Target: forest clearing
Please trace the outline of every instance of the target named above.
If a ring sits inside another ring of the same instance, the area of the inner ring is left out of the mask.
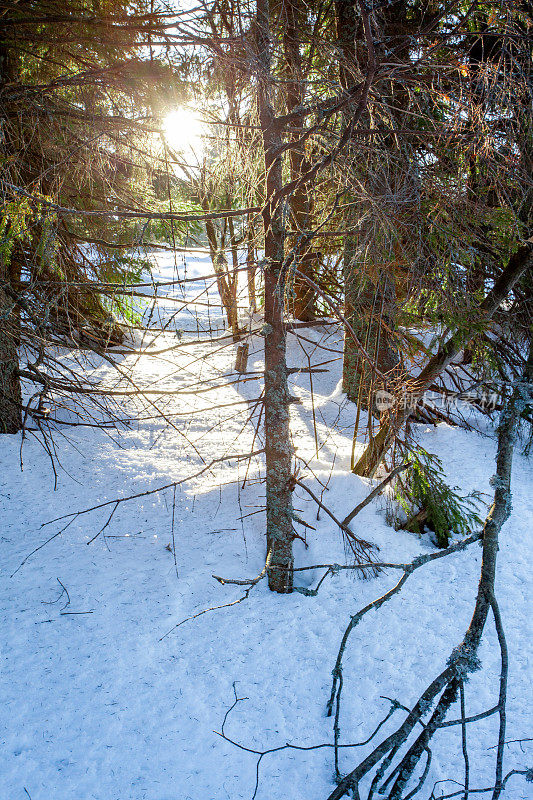
[[[1,719],[0,800],[341,800],[533,798],[531,743],[532,322],[533,206],[532,3],[363,0],[193,3],[16,1],[0,5],[0,297]]]

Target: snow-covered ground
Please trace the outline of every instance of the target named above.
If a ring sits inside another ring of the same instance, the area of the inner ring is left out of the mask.
[[[200,394],[170,395],[158,401],[175,427],[150,418],[119,434],[90,427],[66,428],[54,439],[61,468],[56,492],[47,453],[31,434],[23,448],[24,470],[19,467],[20,436],[0,436],[1,569],[0,602],[2,631],[0,800],[35,800],[222,800],[252,797],[257,759],[216,735],[236,692],[243,698],[227,718],[225,734],[248,747],[263,750],[289,742],[305,746],[332,741],[332,720],[324,715],[334,661],[349,616],[393,585],[397,572],[363,582],[344,572],[326,580],[316,597],[270,594],[263,580],[244,601],[175,625],[205,609],[226,604],[243,596],[242,587],[217,583],[212,574],[237,579],[256,576],[265,564],[264,516],[259,460],[250,464],[245,488],[241,488],[248,462],[226,462],[177,488],[121,504],[106,529],[88,545],[108,519],[112,506],[79,517],[11,576],[26,556],[64,525],[39,526],[63,514],[172,483],[201,470],[205,461],[262,447],[248,421],[261,386],[256,378]],[[344,661],[344,700],[341,718],[342,742],[364,740],[390,708],[384,695],[409,706],[460,640],[472,613],[480,564],[480,548],[476,546],[417,570],[397,597],[365,618],[350,638]],[[306,352],[314,364],[334,359],[324,374],[313,375],[314,409],[320,451],[316,459],[309,374],[295,375],[292,390],[303,402],[292,407],[294,441],[298,454],[327,486],[322,499],[341,518],[368,493],[370,484],[348,471],[355,410],[340,392],[341,337],[332,325],[324,349],[290,336],[290,365],[308,367]],[[497,584],[510,655],[507,740],[529,738],[531,641],[529,602],[531,583],[532,465],[517,451],[513,479],[513,515],[502,531]],[[183,347],[156,357],[125,356],[122,365],[144,389],[184,390],[201,378],[205,389],[232,371],[236,347],[232,344],[205,358],[206,346]],[[324,800],[333,789],[333,752],[328,748],[307,752],[288,750],[265,757],[261,764],[257,800]],[[442,424],[419,432],[423,446],[440,457],[453,484],[491,494],[495,440]],[[433,547],[429,540],[386,526],[382,500],[369,505],[353,522],[354,531],[378,545],[383,560],[405,562]],[[344,561],[344,550],[338,529],[298,486],[294,502],[299,514],[317,529],[307,531],[308,549],[296,541],[297,565]],[[469,715],[493,707],[498,697],[499,651],[492,621],[487,627],[480,653],[483,667],[465,687]],[[436,780],[442,794],[456,790],[464,772],[458,726],[435,736],[430,776],[420,797],[427,798]],[[468,726],[472,788],[493,784],[497,717]],[[151,346],[158,351],[197,335],[197,317],[162,300],[151,323],[169,325]],[[533,766],[529,742],[507,744],[505,771]],[[504,797],[525,800],[533,794],[521,775],[510,778]],[[197,305],[201,328],[221,326],[221,312]],[[340,771],[350,771],[366,748],[342,751]],[[249,366],[251,371],[261,369],[261,337],[254,337]],[[118,386],[108,366],[96,364],[93,378]],[[189,258],[189,276],[211,270],[207,259]],[[302,461],[300,477],[319,494],[322,488]],[[206,302],[198,282],[188,285],[186,298]],[[174,264],[159,258],[160,276],[173,276]],[[302,332],[312,343],[322,341],[323,333],[312,329]],[[141,403],[146,418],[154,414],[151,394]],[[319,576],[303,572],[300,585],[316,585]],[[131,401],[123,399],[125,417]]]

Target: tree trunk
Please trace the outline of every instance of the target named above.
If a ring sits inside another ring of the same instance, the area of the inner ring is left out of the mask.
[[[394,344],[392,333],[395,325],[395,290],[393,282],[383,270],[376,285],[364,274],[360,275],[361,288],[357,291],[357,278],[352,274],[345,289],[346,297],[346,314],[359,340],[363,343],[366,350],[374,357],[376,365],[380,372],[386,375],[399,365],[398,349]],[[343,376],[343,388],[349,399],[365,409],[372,408],[375,391],[383,387],[375,384],[375,375],[366,360],[362,359],[359,350],[351,336],[347,336],[344,345]]]
[[[219,295],[227,317],[228,325],[232,331],[234,341],[238,341],[241,337],[238,319],[237,297],[236,292],[237,287],[238,273],[233,274],[234,280],[230,275],[226,258],[224,253],[223,246],[219,247],[216,228],[212,221],[208,219],[205,224],[212,263],[216,278]],[[201,200],[204,211],[209,212],[210,208],[206,196]]]
[[[299,114],[295,111],[303,106],[305,98],[305,87],[300,49],[302,18],[302,7],[301,0],[284,0],[283,8],[284,30],[284,55],[287,75],[286,92],[286,109],[288,114],[297,113],[290,125],[297,131],[292,134],[293,141],[297,141],[304,126],[305,118],[303,114]],[[300,180],[296,185],[289,198],[292,226],[296,232],[291,236],[294,267],[305,276],[316,281],[317,254],[308,252],[309,246],[306,237],[300,232],[310,227],[310,219],[312,211],[312,196],[306,183]],[[294,280],[292,311],[295,318],[302,321],[312,321],[316,315],[316,294],[312,287],[304,278],[296,276]],[[296,181],[309,170],[309,164],[305,154],[305,143],[293,145],[289,152],[289,165],[290,181]]]
[[[358,223],[358,234],[346,238],[344,260],[345,316],[367,351],[373,355],[377,368],[385,375],[398,367],[400,360],[395,334],[396,322],[396,289],[393,265],[397,257],[396,248],[391,245],[389,232],[381,230],[379,223],[369,221],[360,223],[357,217],[368,211],[369,202],[363,198],[360,208],[353,207],[349,212],[352,226]],[[366,156],[364,151],[355,158],[353,153],[347,169],[358,175],[369,201],[379,204],[379,199],[384,190],[394,196],[401,184],[397,165],[384,151],[397,149],[398,145],[394,137],[383,136],[374,140],[372,149]],[[368,57],[366,49],[361,45],[362,33],[358,24],[354,3],[349,0],[337,0],[336,6],[338,39],[342,57],[340,72],[340,83],[347,90],[355,85],[354,73],[357,68],[362,71],[367,67]],[[361,357],[353,338],[347,334],[344,345],[343,388],[349,399],[363,409],[371,409],[377,389],[384,388],[383,384],[376,384],[375,374]],[[407,62],[409,50],[405,45],[406,38],[402,34],[411,32],[405,18],[405,9],[391,9],[383,8],[378,15],[380,28],[375,36],[382,42],[392,42],[388,50],[397,62]],[[401,127],[401,111],[409,105],[409,95],[400,83],[381,86],[381,97],[392,116],[397,118],[395,127]],[[369,121],[369,126],[379,127],[377,120]],[[410,163],[407,155],[404,162]]]
[[[248,297],[249,307],[252,314],[257,311],[257,303],[255,283],[256,265],[256,258],[254,240],[254,231],[253,220],[249,217],[247,228],[247,254],[246,258],[247,268],[247,277]]]
[[[239,326],[238,295],[239,268],[238,253],[238,241],[235,230],[233,219],[229,217],[228,222],[228,226],[230,237],[230,241],[232,264],[232,274],[226,267],[227,273],[227,283],[230,295],[230,304],[229,317],[233,335],[233,340],[236,342],[241,338],[242,332]]]
[[[15,290],[21,276],[15,274],[11,259],[6,255],[0,257],[0,433],[15,433],[22,428],[22,400],[19,373],[18,347],[20,340],[20,313],[8,290]],[[4,85],[10,81],[11,67],[8,50],[4,43],[0,41],[0,118],[1,120],[3,104],[2,97]],[[11,156],[9,144],[9,127],[4,119],[0,152],[4,159],[8,160]],[[4,233],[4,237],[9,237],[9,225]]]
[[[339,83],[344,90],[350,90],[355,84],[354,71],[356,67],[356,52],[355,41],[357,28],[355,6],[353,0],[335,0],[336,32],[339,49]],[[357,308],[358,304],[358,284],[360,284],[360,275],[356,258],[357,242],[355,235],[348,233],[344,242],[343,265],[343,278],[345,297],[345,317],[354,331],[358,328]],[[359,352],[349,334],[345,332],[343,360],[343,389],[352,400],[356,401],[359,393],[355,383],[359,362]],[[346,227],[349,228],[355,224],[355,212],[353,205],[347,210]],[[352,148],[347,145],[346,156],[349,162]],[[347,116],[345,111],[343,118]],[[364,342],[364,337],[360,340]]]
[[[19,316],[18,309],[4,287],[10,287],[9,265],[3,258],[0,262],[0,433],[15,433],[22,428],[22,402],[20,381],[18,373],[19,363],[18,364]]]
[[[283,271],[284,249],[284,229],[281,204],[278,198],[282,187],[282,159],[278,153],[282,142],[271,101],[270,42],[270,12],[268,0],[257,0],[257,38],[258,86],[257,99],[264,151],[266,198],[263,214],[265,241],[265,271],[264,282],[265,304],[265,400],[266,496],[267,528],[267,551],[270,556],[269,586],[271,590],[283,593],[291,592],[293,559],[291,452],[289,429],[289,394],[287,382],[286,337],[283,321],[285,290],[285,277]]]

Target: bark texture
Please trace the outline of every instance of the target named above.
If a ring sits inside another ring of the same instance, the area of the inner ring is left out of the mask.
[[[292,550],[292,478],[291,463],[292,455],[289,431],[289,394],[287,380],[286,349],[286,336],[283,319],[285,297],[284,252],[284,228],[281,203],[279,199],[282,187],[282,161],[279,153],[282,141],[271,100],[270,42],[270,12],[268,0],[257,0],[258,106],[264,151],[266,200],[263,215],[265,242],[265,269],[264,273],[265,317],[264,333],[265,343],[265,399],[266,499],[267,525],[267,551],[270,557],[269,586],[271,590],[283,593],[292,592]]]
[[[339,53],[339,83],[346,92],[355,86],[356,53],[356,44],[357,22],[354,2],[350,0],[335,0],[336,31]],[[354,234],[350,233],[345,236],[343,258],[343,279],[345,295],[345,316],[354,331],[359,327],[357,314],[361,276],[356,256],[357,242]],[[356,402],[359,394],[356,378],[359,361],[359,353],[350,335],[345,332],[343,363],[343,389],[351,400]],[[355,222],[355,212],[353,205],[347,212],[347,227],[350,228]],[[346,157],[349,162],[352,148],[346,147]],[[346,123],[347,112],[343,115]]]
[[[20,381],[18,371],[18,334],[19,324],[18,309],[6,289],[10,286],[9,266],[4,261],[0,261],[0,433],[15,433],[22,428],[22,402]]]
[[[20,276],[15,275],[13,263],[7,253],[8,248],[3,247],[0,256],[0,433],[15,433],[22,428],[22,400],[19,374],[18,347],[20,336],[19,310],[13,298],[13,291],[18,285]],[[0,121],[5,108],[3,100],[4,88],[9,82],[11,69],[8,49],[3,42],[0,42]],[[3,124],[0,143],[0,154],[7,159],[10,155],[8,126]],[[4,233],[5,238],[9,236],[9,228]]]

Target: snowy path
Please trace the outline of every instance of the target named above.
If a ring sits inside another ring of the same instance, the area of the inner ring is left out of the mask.
[[[289,742],[308,745],[332,740],[331,721],[324,716],[334,658],[349,615],[391,586],[396,577],[387,573],[372,581],[354,580],[344,573],[325,582],[318,597],[275,596],[259,583],[246,602],[199,617],[160,639],[183,618],[240,597],[239,587],[218,584],[211,576],[246,577],[258,574],[264,563],[263,514],[248,515],[260,506],[262,487],[255,479],[239,493],[234,482],[247,465],[230,462],[177,490],[173,524],[179,576],[170,550],[173,491],[122,505],[103,535],[87,546],[108,516],[102,511],[81,517],[9,578],[24,557],[59,527],[40,528],[41,523],[68,512],[179,480],[202,467],[200,459],[173,428],[148,420],[117,437],[93,428],[69,428],[55,440],[63,470],[55,493],[48,457],[32,436],[24,446],[24,472],[19,468],[19,436],[0,438],[1,569],[0,602],[2,629],[0,800],[106,800],[236,800],[252,797],[255,781],[255,758],[222,741],[215,733],[233,700],[233,681],[245,700],[229,716],[226,733],[249,747],[266,748]],[[418,570],[398,597],[365,620],[351,638],[345,661],[342,730],[344,742],[364,739],[389,708],[381,694],[409,704],[459,640],[472,612],[481,552],[476,545],[467,552]],[[511,654],[507,739],[530,737],[531,630],[528,605],[531,589],[532,464],[517,454],[514,473],[512,517],[503,530],[499,565],[500,604]],[[322,447],[314,472],[331,483],[323,499],[342,517],[369,491],[365,482],[347,473],[354,411],[339,392],[340,360],[325,375],[314,376],[316,426]],[[326,749],[308,753],[290,751],[264,758],[257,800],[325,800],[332,788],[332,752]],[[207,461],[228,452],[247,452],[254,438],[251,426],[234,443],[251,408],[244,402],[259,395],[259,381],[250,381],[216,391],[216,403],[242,402],[242,406],[192,416],[187,433]],[[490,493],[489,480],[494,471],[494,441],[443,425],[422,435],[422,445],[442,458],[452,483]],[[207,362],[201,361],[202,347],[184,348],[164,361],[146,358],[134,368],[143,386],[178,388],[231,371],[235,355],[233,344]],[[385,560],[406,561],[431,547],[428,540],[387,528],[380,503],[367,507],[354,524],[355,531],[379,545]],[[335,526],[298,490],[295,505],[318,530],[308,533],[309,551],[297,542],[298,564],[343,560],[343,546]],[[499,656],[493,625],[489,625],[481,651],[483,666],[466,687],[468,710],[471,715],[494,705],[498,690]],[[497,720],[491,718],[470,727],[472,787],[486,786],[492,783]],[[430,778],[421,797],[426,798],[435,780],[463,780],[458,728],[436,737]],[[303,399],[294,409],[293,432],[299,455],[312,457],[314,444],[308,375],[296,376],[293,391]],[[213,404],[209,396],[172,396],[165,411],[182,414]],[[506,747],[506,769],[533,766],[527,742]],[[196,332],[196,322],[184,312],[153,347],[176,341],[176,327]],[[518,777],[509,780],[506,800],[528,800],[532,787]],[[290,364],[308,366],[300,347],[291,337]],[[249,368],[261,367],[260,338],[256,338]],[[341,769],[348,770],[357,756],[344,751]],[[332,330],[328,347],[340,350],[339,334]],[[318,351],[312,354],[314,364],[336,356]],[[338,431],[329,435],[326,427],[338,417]],[[197,258],[189,268],[206,269]]]

